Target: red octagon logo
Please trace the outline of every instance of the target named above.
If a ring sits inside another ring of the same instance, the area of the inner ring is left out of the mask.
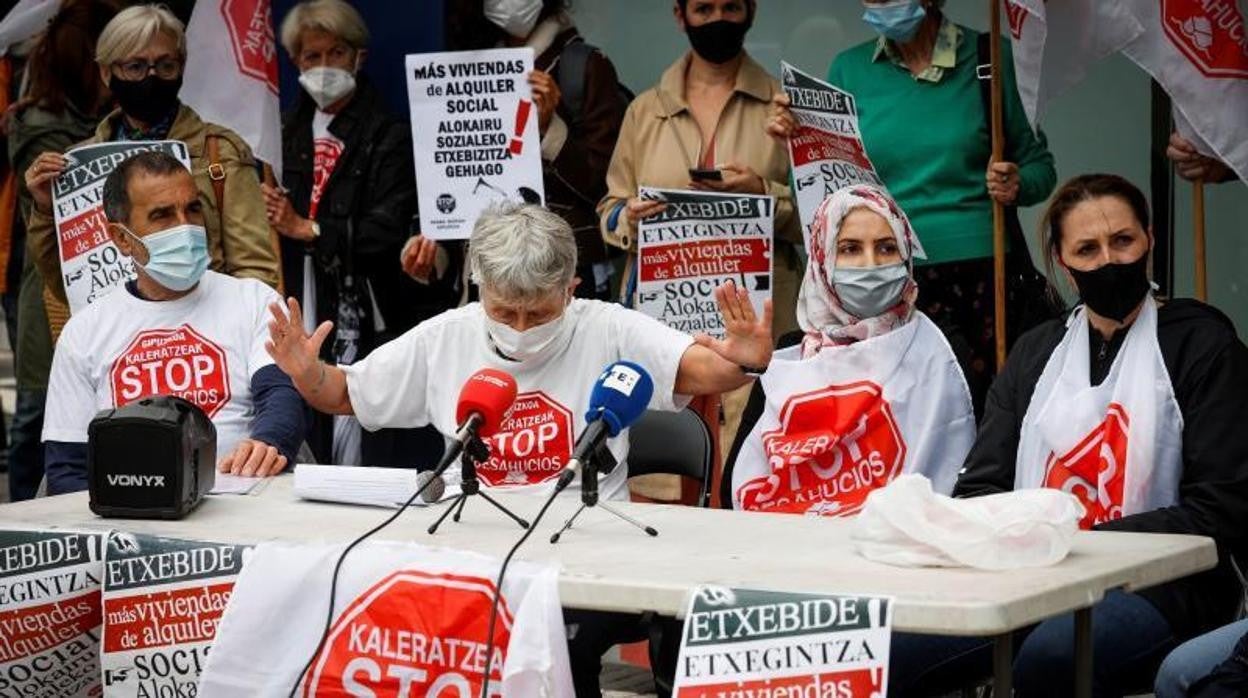
[[[245,75],[264,82],[272,93],[278,94],[278,72],[275,35],[271,18],[271,0],[221,0],[221,13],[230,38],[239,71]]]
[[[868,381],[844,385],[835,385],[789,398],[780,412],[780,428],[763,434],[763,445],[771,474],[750,480],[739,489],[743,509],[841,516],[857,514],[870,492],[885,485],[902,472],[907,448],[899,427],[880,386]]]
[[[427,696],[435,698],[475,698],[480,695],[485,670],[489,617],[496,589],[492,581],[479,577],[429,574],[412,569],[394,572],[366,590],[344,610],[331,629],[320,654],[303,679],[300,694],[303,698],[374,695],[379,696]],[[501,696],[504,662],[512,630],[513,616],[504,598],[500,603],[490,662],[491,697]]]
[[[479,477],[490,486],[510,486],[539,484],[556,478],[570,459],[575,438],[572,413],[557,401],[540,391],[522,393],[517,396],[510,413],[495,434],[488,439],[491,456],[478,470]]]
[[[1024,4],[1019,0],[1005,0],[1005,6],[1010,32],[1014,40],[1018,40],[1022,38],[1024,24],[1030,12]]]
[[[1193,64],[1205,77],[1248,79],[1248,30],[1236,0],[1161,0],[1161,22],[1168,38]]]
[[[195,404],[212,419],[229,401],[231,396],[227,355],[221,347],[201,335],[187,324],[178,328],[149,330],[139,333],[115,360],[109,373],[115,408],[152,395],[171,395],[183,398]]]
[[[1123,405],[1111,402],[1105,419],[1067,453],[1059,458],[1051,454],[1047,465],[1044,486],[1065,491],[1075,496],[1085,507],[1085,515],[1080,522],[1081,528],[1088,529],[1095,525],[1122,517],[1122,510],[1129,428],[1129,417]]]

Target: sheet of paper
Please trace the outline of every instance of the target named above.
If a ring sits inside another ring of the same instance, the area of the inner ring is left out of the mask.
[[[268,482],[271,478],[264,478],[246,477],[218,472],[215,476],[214,486],[210,492],[212,494],[228,494],[245,495],[258,492],[263,485]]]
[[[305,499],[394,508],[401,506],[418,489],[418,471],[412,469],[300,464],[295,467],[295,491],[298,496]],[[449,477],[441,502],[459,495],[460,488],[457,482],[453,483]],[[420,506],[429,505],[421,498],[417,498],[413,505]]]

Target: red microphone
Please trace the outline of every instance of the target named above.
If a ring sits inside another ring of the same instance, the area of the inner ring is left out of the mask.
[[[462,441],[473,435],[486,438],[497,432],[513,405],[518,389],[515,379],[507,373],[496,369],[485,368],[476,372],[466,381],[461,390],[456,410],[456,420],[459,426],[455,439]]]

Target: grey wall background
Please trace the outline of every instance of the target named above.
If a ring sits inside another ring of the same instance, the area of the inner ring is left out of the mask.
[[[1124,175],[1147,193],[1149,189],[1150,83],[1146,75],[1124,56],[1111,56],[1093,69],[1086,81],[1048,106],[1042,125],[1057,163],[1059,181],[1085,172],[1106,171]],[[837,52],[873,36],[860,19],[862,4],[856,0],[759,0],[758,18],[747,38],[747,50],[774,74],[782,58],[821,78]],[[661,73],[688,46],[683,34],[677,29],[669,0],[572,0],[574,17],[583,34],[612,58],[623,82],[638,93],[655,83]],[[1236,182],[1206,187],[1209,289],[1210,301],[1232,317],[1243,336],[1248,332],[1248,225],[1248,186]],[[1181,179],[1176,185],[1175,296],[1193,295],[1192,187]],[[948,0],[945,11],[955,21],[984,31],[988,26],[987,0]],[[1032,242],[1040,207],[1023,212],[1023,223]]]

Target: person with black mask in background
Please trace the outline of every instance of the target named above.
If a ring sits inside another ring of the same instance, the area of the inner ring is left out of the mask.
[[[1243,596],[1232,558],[1248,554],[1248,438],[1241,419],[1248,410],[1248,352],[1228,318],[1213,307],[1191,300],[1162,300],[1153,297],[1148,271],[1153,238],[1146,199],[1137,188],[1119,176],[1098,174],[1077,177],[1058,189],[1045,216],[1043,250],[1079,292],[1083,304],[1067,319],[1050,320],[1021,336],[987,396],[984,419],[953,496],[977,496],[1028,488],[1051,487],[1073,493],[1086,508],[1082,528],[1208,536],[1217,544],[1219,564],[1212,570],[1135,593],[1114,590],[1092,607],[1093,695],[1114,696],[1150,692],[1158,666],[1174,645],[1233,620]],[[992,661],[992,640],[894,634],[890,656],[890,695],[941,695],[989,674]],[[1020,696],[1069,695],[1074,675],[1073,616],[1065,615],[1018,632],[1013,680]]]
[[[159,5],[136,5],[121,11],[102,29],[94,55],[101,78],[119,107],[101,121],[94,135],[79,145],[117,141],[174,140],[185,142],[191,159],[191,171],[202,197],[211,270],[234,277],[255,278],[276,289],[280,281],[277,254],[266,217],[254,156],[240,135],[222,126],[206,122],[178,99],[186,57],[185,27],[170,11]],[[51,182],[68,167],[62,152],[48,151],[41,153],[25,172],[25,181],[33,204],[28,223],[28,250],[44,280],[50,298],[46,306],[54,342],[69,316],[51,207]]]

